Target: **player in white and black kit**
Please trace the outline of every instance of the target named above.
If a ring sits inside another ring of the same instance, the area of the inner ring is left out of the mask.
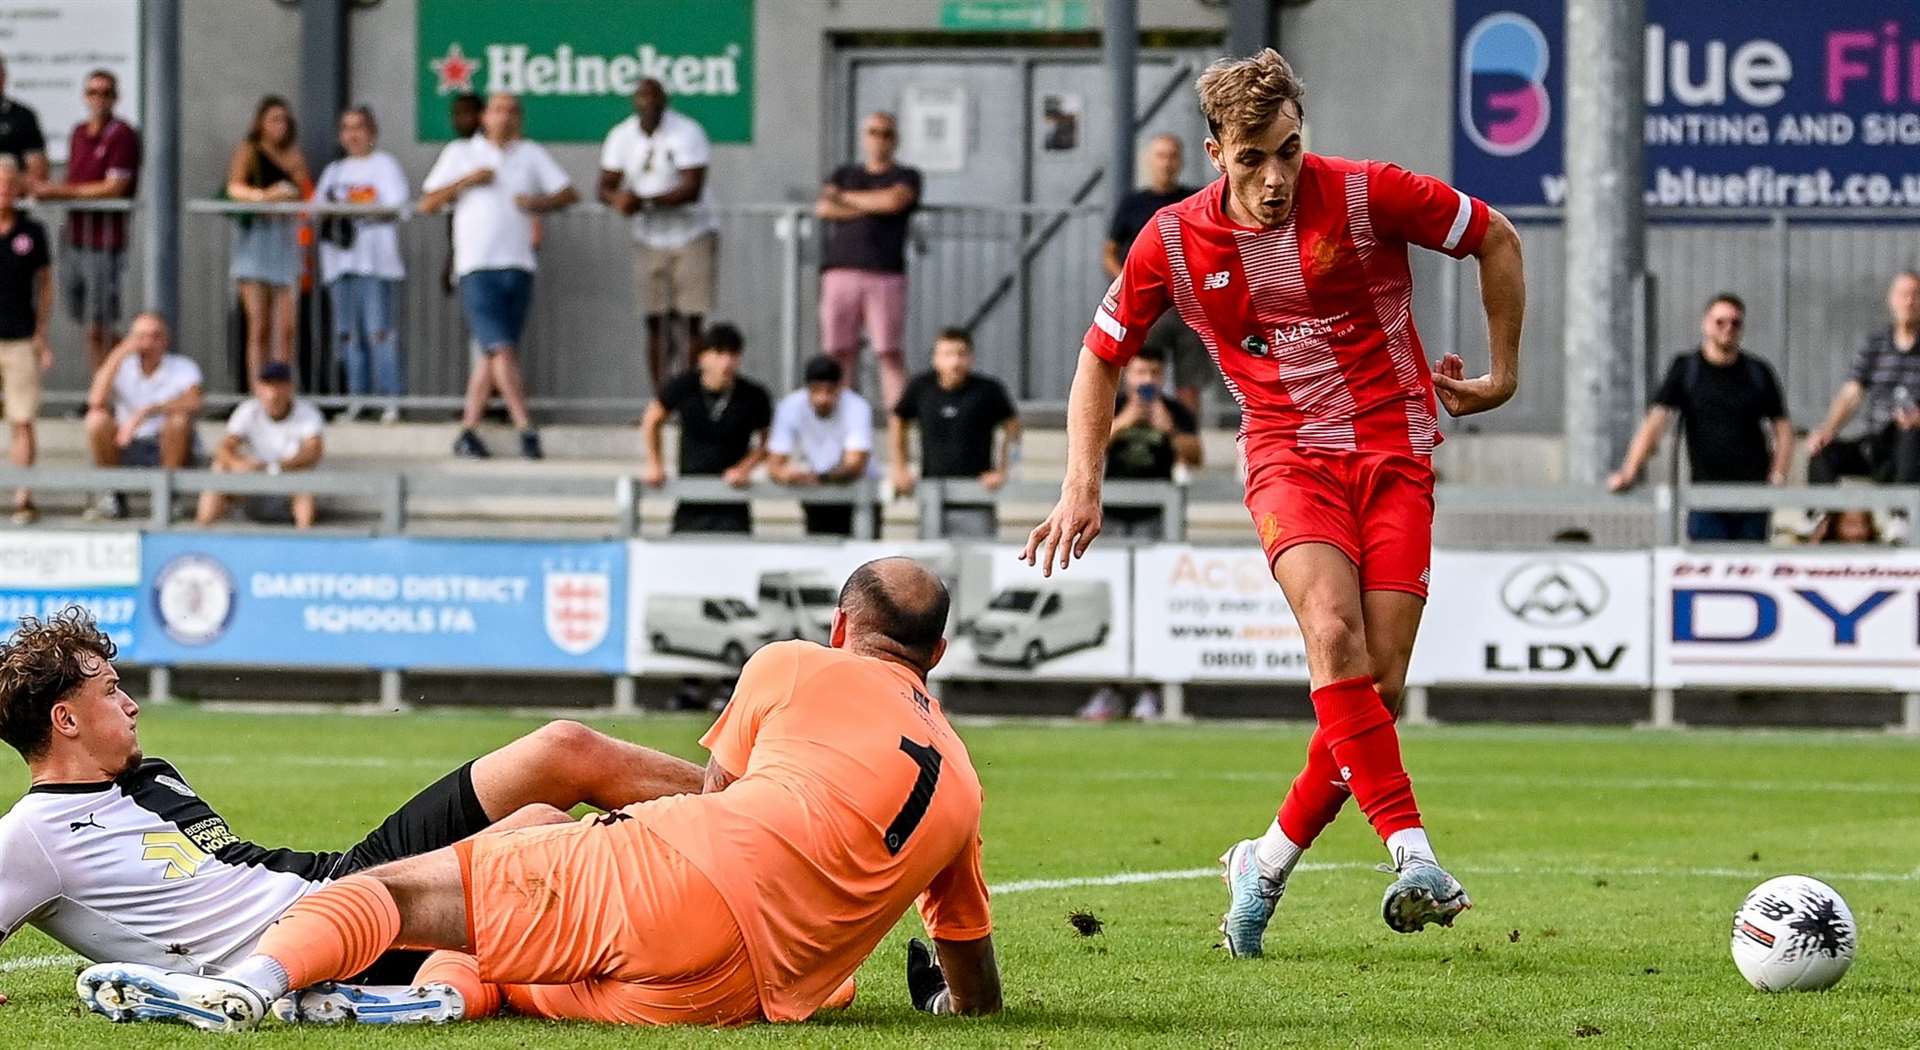
[[[344,875],[385,862],[434,850],[486,829],[569,820],[562,811],[581,803],[611,810],[635,801],[700,790],[704,771],[684,760],[604,736],[574,722],[555,722],[463,766],[421,791],[356,845],[338,853],[269,848],[238,837],[174,765],[142,755],[137,738],[138,706],[119,686],[114,645],[80,609],[70,609],[46,622],[24,619],[15,640],[0,646],[0,736],[26,758],[33,786],[0,820],[0,942],[28,923],[87,959],[139,961],[178,970],[218,970],[245,958],[265,930],[295,901]],[[405,984],[423,955],[394,952],[369,972],[368,981]]]

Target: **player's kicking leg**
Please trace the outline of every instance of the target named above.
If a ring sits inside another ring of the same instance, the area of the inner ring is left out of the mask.
[[[1266,926],[1299,859],[1352,793],[1394,856],[1399,877],[1382,906],[1390,927],[1411,933],[1434,921],[1447,923],[1471,901],[1434,861],[1400,756],[1392,714],[1378,686],[1386,685],[1397,700],[1422,601],[1415,595],[1381,591],[1363,596],[1353,559],[1329,543],[1308,542],[1288,548],[1274,559],[1275,576],[1300,622],[1307,649],[1318,728],[1309,743],[1307,764],[1289,791],[1276,820],[1260,839],[1242,841],[1223,855],[1230,903],[1221,928],[1229,951],[1236,956],[1259,956]],[[1381,635],[1370,647],[1369,628]]]

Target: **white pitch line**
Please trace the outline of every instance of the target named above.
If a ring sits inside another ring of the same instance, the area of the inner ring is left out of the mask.
[[[1502,877],[1521,876],[1554,876],[1588,878],[1764,878],[1767,872],[1748,869],[1720,867],[1658,867],[1614,868],[1490,866],[1453,866],[1459,874]],[[1146,872],[1127,872],[1096,876],[1018,880],[988,887],[994,895],[1050,890],[1139,884],[1221,877],[1221,868],[1217,866]],[[1920,869],[1910,873],[1884,872],[1819,873],[1818,877],[1830,883],[1863,882],[1920,882]],[[1372,869],[1376,866],[1362,862],[1301,863],[1295,871],[1343,871]]]
[[[22,957],[15,959],[0,961],[0,973],[66,966],[85,962],[80,956],[68,954],[51,954]]]
[[[1437,784],[1572,788],[1606,790],[1725,790],[1732,791],[1920,795],[1920,783],[1738,780],[1695,777],[1575,777],[1550,775],[1413,773],[1415,784]],[[1023,770],[1017,771],[991,770],[989,776],[1063,777],[1094,781],[1215,781],[1283,784],[1292,776],[1292,772],[1228,770],[1105,770],[1085,771]]]

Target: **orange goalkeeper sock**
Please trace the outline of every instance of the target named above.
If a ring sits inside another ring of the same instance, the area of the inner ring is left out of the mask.
[[[500,1011],[502,1003],[501,986],[485,982],[481,977],[477,961],[473,956],[462,952],[443,950],[434,952],[422,965],[413,981],[415,988],[436,982],[446,984],[460,994],[464,1001],[463,1019],[470,1020],[492,1017]]]
[[[298,901],[267,930],[255,952],[279,963],[290,989],[304,988],[322,981],[343,979],[366,970],[380,955],[392,947],[399,934],[402,920],[391,892],[379,880],[363,875],[352,875]]]

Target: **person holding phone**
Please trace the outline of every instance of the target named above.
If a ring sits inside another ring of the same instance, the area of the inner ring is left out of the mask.
[[[1203,460],[1195,413],[1168,393],[1165,356],[1157,346],[1143,348],[1126,366],[1116,398],[1106,460],[1105,478],[1132,480],[1172,480],[1176,462],[1195,469]],[[1122,537],[1156,540],[1165,538],[1164,513],[1157,507],[1108,507],[1102,508],[1108,531]]]

